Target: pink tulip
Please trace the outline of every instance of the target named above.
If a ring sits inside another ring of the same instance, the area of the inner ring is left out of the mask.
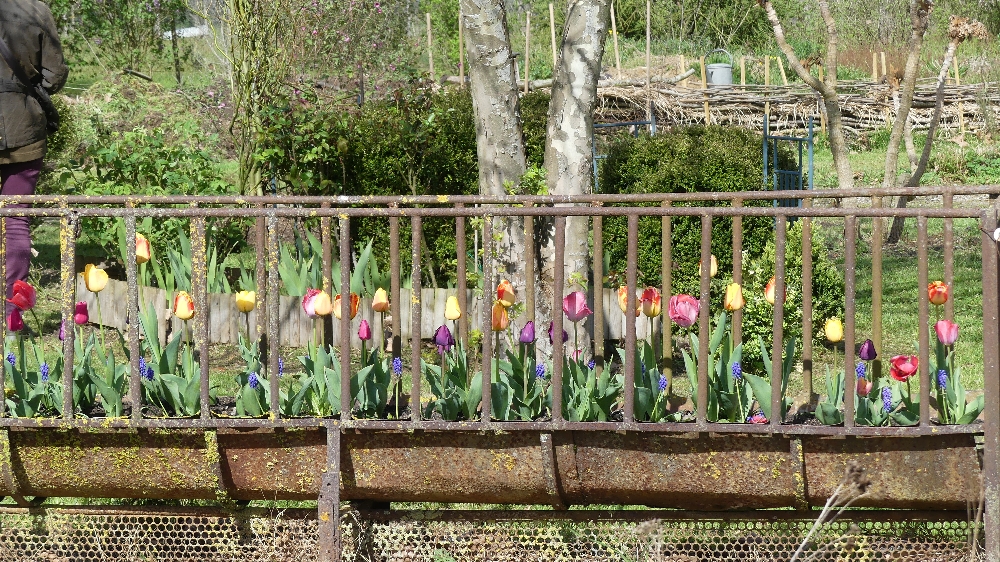
[[[588,316],[593,312],[587,305],[587,299],[586,294],[580,291],[576,291],[566,296],[563,301],[563,310],[570,321],[576,323]]]
[[[959,331],[959,326],[955,323],[948,320],[940,320],[934,325],[938,339],[943,345],[948,346],[953,345],[957,339]]]
[[[372,332],[369,324],[366,320],[362,320],[359,327],[358,334],[359,338],[363,341],[368,341],[372,339]]]
[[[672,321],[683,327],[690,327],[696,322],[700,311],[700,304],[698,300],[689,295],[683,294],[672,296],[669,301],[668,308],[668,314]]]
[[[868,381],[864,378],[859,378],[857,381],[857,387],[856,391],[859,396],[867,396],[871,391],[873,386],[872,382]]]

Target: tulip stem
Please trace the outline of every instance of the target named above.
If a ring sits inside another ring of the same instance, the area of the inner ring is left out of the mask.
[[[40,337],[42,333],[41,328],[42,330],[42,325],[39,319],[38,318],[34,308],[31,308],[30,311],[32,316],[38,327],[37,333]]]
[[[103,348],[107,349],[104,333],[103,316],[101,310],[99,292],[95,294],[96,305],[98,320],[97,324]]]

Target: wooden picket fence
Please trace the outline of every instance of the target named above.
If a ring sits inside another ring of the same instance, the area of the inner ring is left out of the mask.
[[[257,311],[244,314],[237,310],[235,294],[209,294],[209,343],[234,344],[238,342],[238,335],[249,327],[250,339],[257,339]],[[127,303],[127,283],[111,279],[104,290],[98,294],[87,291],[82,275],[77,278],[77,299],[88,303],[91,323],[122,330],[128,326]],[[315,321],[306,315],[301,306],[301,297],[280,296],[279,305],[279,345],[291,347],[305,347],[313,336]],[[140,303],[152,303],[157,317],[157,333],[161,342],[165,342],[167,336],[193,327],[170,314],[171,295],[159,288],[139,286]],[[421,338],[430,339],[438,327],[445,322],[445,305],[448,297],[456,294],[456,290],[425,288],[421,290]],[[603,289],[605,334],[608,339],[622,339],[625,332],[625,318],[619,308],[614,289]],[[371,325],[375,341],[383,341],[382,319],[371,308],[371,299],[363,298],[354,325],[359,326],[361,319],[366,319]],[[468,295],[470,325],[476,329],[484,301],[470,289]],[[648,338],[651,329],[658,331],[659,321],[640,316],[637,321],[637,338]],[[410,306],[402,306],[402,338],[411,338]],[[410,303],[411,293],[410,289],[402,289],[400,297],[403,303]],[[339,321],[333,317],[333,334],[339,334]],[[361,346],[355,329],[352,339],[352,345]],[[593,333],[593,316],[588,319],[588,332]],[[538,330],[539,337],[544,337],[546,327]],[[100,299],[100,313],[98,313],[98,295]]]

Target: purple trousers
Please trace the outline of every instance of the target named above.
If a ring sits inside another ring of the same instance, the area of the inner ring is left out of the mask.
[[[7,217],[6,222],[6,297],[11,298],[13,283],[17,280],[27,280],[31,254],[30,219],[26,217]],[[0,179],[2,186],[0,193],[5,196],[12,195],[30,195],[34,193],[42,166],[42,159],[26,162],[0,165]],[[14,307],[8,302],[5,311],[5,319]],[[10,207],[28,207],[24,203]]]

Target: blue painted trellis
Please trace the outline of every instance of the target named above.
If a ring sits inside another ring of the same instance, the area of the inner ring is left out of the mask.
[[[780,191],[813,189],[814,167],[814,138],[813,121],[810,116],[806,137],[799,137],[775,135],[770,134],[768,116],[765,114],[763,128],[763,183],[766,187],[770,182],[774,191]],[[778,158],[778,142],[789,142],[794,143],[797,150],[797,169],[781,170]],[[801,199],[774,199],[774,207],[795,207],[801,205]],[[805,148],[807,155],[807,173],[803,174],[803,152]]]

